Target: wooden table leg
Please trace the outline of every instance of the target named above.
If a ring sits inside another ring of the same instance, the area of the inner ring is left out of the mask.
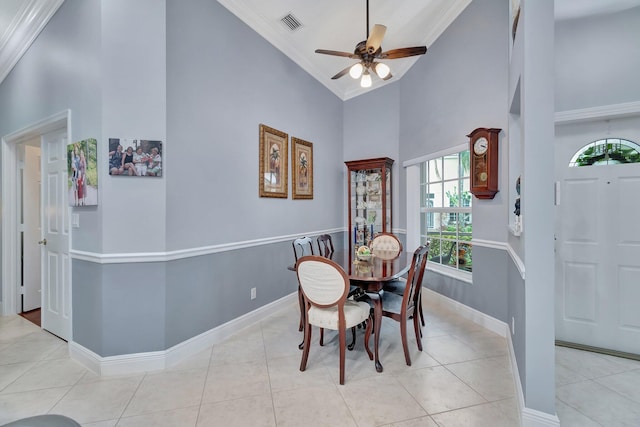
[[[379,339],[381,326],[382,316],[382,302],[379,294],[375,293],[368,294],[369,295],[374,304],[374,343],[374,361],[377,373],[383,372],[383,367],[379,360]]]

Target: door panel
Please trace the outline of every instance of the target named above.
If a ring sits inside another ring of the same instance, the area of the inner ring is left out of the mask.
[[[640,194],[640,164],[622,164],[566,168],[562,181],[562,202],[557,211],[556,308],[556,339],[565,341],[640,355],[640,312],[637,308],[640,301],[640,230],[636,223],[636,218],[640,217],[640,204],[634,195]]]
[[[69,245],[69,237],[67,221],[68,213],[66,186],[66,134],[58,132],[42,136],[42,153],[44,160],[45,191],[42,198],[44,227],[44,233],[47,243],[43,248],[43,292],[42,327],[65,340],[71,340],[71,301],[69,268],[70,264],[68,255]]]

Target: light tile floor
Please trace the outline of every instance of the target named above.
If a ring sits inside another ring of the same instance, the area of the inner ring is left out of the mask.
[[[306,372],[299,372],[301,333],[297,331],[297,306],[293,305],[259,324],[242,331],[228,340],[164,371],[128,376],[98,377],[68,358],[66,344],[18,316],[0,317],[0,425],[22,417],[47,413],[64,414],[77,420],[84,426],[104,427],[225,426],[390,426],[399,427],[500,426],[511,427],[519,425],[513,378],[508,358],[506,340],[442,307],[425,302],[427,325],[424,329],[424,352],[419,352],[413,339],[410,343],[413,365],[406,367],[399,337],[399,324],[384,318],[380,352],[385,371],[379,375],[364,351],[362,329],[358,333],[356,349],[347,353],[345,386],[338,385],[338,352],[335,332],[326,331],[324,348],[318,346],[316,329]],[[563,426],[640,426],[640,362],[557,347],[557,410]]]

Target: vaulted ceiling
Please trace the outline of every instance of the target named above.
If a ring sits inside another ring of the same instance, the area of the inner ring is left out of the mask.
[[[421,56],[381,61],[391,68],[393,78],[385,82],[374,76],[372,85],[369,89],[361,88],[359,82],[346,75],[336,80],[330,78],[357,60],[348,58],[317,54],[314,49],[323,49],[352,52],[357,43],[366,39],[366,0],[324,0],[320,1],[280,0],[216,0],[343,100],[348,99],[400,79]],[[399,48],[425,45],[428,49],[472,0],[369,0],[369,25],[382,24],[388,27],[382,43],[382,51]],[[0,83],[5,78],[63,2],[65,0],[0,0]],[[640,6],[640,0],[555,0],[556,19],[567,19],[614,12]],[[287,16],[288,26],[282,21]],[[517,4],[521,0],[510,0]]]

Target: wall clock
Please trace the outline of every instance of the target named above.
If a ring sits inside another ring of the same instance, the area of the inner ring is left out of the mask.
[[[501,129],[493,128],[477,128],[468,135],[470,139],[470,157],[471,193],[476,197],[480,199],[493,199],[498,190],[498,135]]]

